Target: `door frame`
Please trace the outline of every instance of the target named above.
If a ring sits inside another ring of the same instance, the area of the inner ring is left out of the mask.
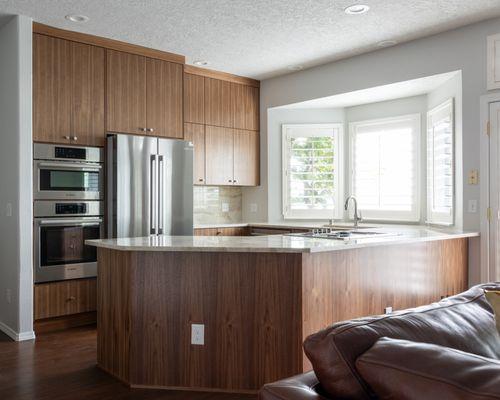
[[[484,182],[480,186],[480,257],[480,282],[488,282],[492,279],[491,275],[490,256],[490,220],[488,219],[490,203],[490,188],[494,179],[500,182],[500,172],[490,169],[490,165],[496,165],[498,160],[494,160],[490,159],[490,145],[491,137],[494,135],[497,142],[499,141],[498,132],[488,132],[488,126],[490,119],[489,111],[491,103],[500,102],[500,92],[497,92],[481,96],[480,101],[480,164],[481,182]]]

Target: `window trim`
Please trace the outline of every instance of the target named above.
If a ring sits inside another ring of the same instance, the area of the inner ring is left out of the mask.
[[[298,219],[313,220],[338,219],[342,219],[343,215],[342,202],[343,188],[344,144],[343,146],[344,128],[344,123],[324,123],[318,124],[312,123],[310,124],[282,124],[282,214],[284,219]],[[289,149],[289,130],[295,128],[309,128],[332,129],[335,146],[335,148],[340,149],[334,156],[334,169],[340,173],[334,174],[334,184],[336,188],[334,192],[334,204],[339,205],[332,210],[290,210],[289,205],[289,188],[288,171]]]
[[[411,120],[413,127],[413,137],[415,145],[415,162],[413,166],[414,171],[415,189],[413,196],[413,209],[409,212],[403,211],[367,210],[361,207],[363,219],[372,221],[407,222],[413,223],[420,222],[421,218],[422,197],[421,184],[421,142],[422,138],[421,123],[421,113],[414,113],[390,117],[350,122],[349,127],[349,186],[350,193],[354,195],[354,137],[356,133],[356,128],[361,126],[374,125],[405,120]]]
[[[455,111],[454,98],[451,97],[431,109],[427,111],[426,144],[426,170],[427,178],[426,183],[427,193],[426,200],[427,204],[426,211],[426,223],[441,226],[452,226],[455,224],[456,200],[455,192],[456,184],[456,168],[455,164],[456,160],[455,147]],[[432,191],[429,181],[431,177],[429,166],[429,160],[428,156],[429,148],[429,138],[432,116],[442,112],[447,112],[449,110],[452,128],[452,141],[451,145],[452,149],[451,155],[452,197],[451,214],[446,215],[443,213],[432,211]]]

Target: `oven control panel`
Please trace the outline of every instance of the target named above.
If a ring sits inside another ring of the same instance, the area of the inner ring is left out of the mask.
[[[87,156],[87,152],[85,148],[60,147],[56,147],[55,146],[54,151],[55,158],[60,159],[71,159],[86,160]]]
[[[55,206],[55,214],[59,215],[72,214],[87,214],[87,203],[56,203]]]

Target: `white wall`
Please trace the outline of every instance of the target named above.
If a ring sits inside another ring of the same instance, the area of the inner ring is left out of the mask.
[[[0,134],[3,142],[0,148],[0,305],[0,329],[17,341],[34,338],[32,308],[33,301],[32,254],[32,157],[31,114],[32,34],[31,19],[21,16],[13,16],[0,29]]]
[[[269,165],[270,159],[277,156],[268,152],[268,140],[272,133],[267,131],[269,108],[403,81],[454,71],[462,70],[463,132],[463,155],[462,182],[469,169],[479,169],[479,127],[479,97],[486,93],[486,36],[500,32],[500,19],[497,18],[403,44],[302,71],[262,81],[261,86],[261,187],[244,190],[244,219],[266,221],[269,217],[269,206],[270,194],[268,187],[270,170]],[[463,216],[463,228],[479,230],[479,214],[470,214],[464,211]],[[468,185],[463,182],[463,200],[465,205],[469,199],[479,199],[479,187]],[[258,204],[259,209],[257,213],[249,213],[248,205],[252,203]]]

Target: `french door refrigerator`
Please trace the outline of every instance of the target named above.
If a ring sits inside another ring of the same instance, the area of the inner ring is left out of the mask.
[[[107,138],[107,194],[106,199],[108,212],[107,233],[108,238],[137,237],[153,235],[193,235],[193,145],[187,141],[119,134],[109,134]]]

